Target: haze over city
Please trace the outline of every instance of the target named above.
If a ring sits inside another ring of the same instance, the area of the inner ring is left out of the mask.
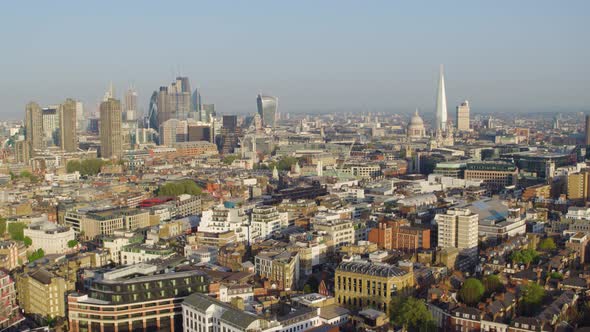
[[[404,3],[387,1],[208,2],[177,1],[172,4],[150,1],[105,1],[88,3],[61,1],[31,4],[20,2],[7,3],[0,14],[0,37],[3,44],[0,65],[0,113],[3,118],[20,119],[25,105],[30,99],[52,105],[69,96],[84,101],[87,108],[95,110],[109,84],[113,81],[118,98],[132,84],[139,91],[139,109],[147,111],[150,93],[177,76],[189,76],[193,86],[201,88],[204,101],[214,103],[220,113],[241,113],[255,111],[255,95],[260,92],[280,96],[282,112],[348,111],[378,111],[410,113],[416,108],[431,113],[435,103],[435,88],[439,64],[445,64],[449,103],[454,105],[465,99],[472,101],[473,112],[585,111],[590,103],[590,46],[585,40],[590,29],[587,17],[590,7],[588,1],[504,1],[487,3],[468,1],[425,1]]]
[[[56,331],[85,332],[586,332],[590,330],[590,9],[589,1],[205,1],[58,1],[5,3],[0,14],[0,259],[0,332]]]

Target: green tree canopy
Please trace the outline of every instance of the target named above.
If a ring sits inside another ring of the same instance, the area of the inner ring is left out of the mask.
[[[521,310],[524,315],[530,316],[534,315],[538,312],[541,307],[543,300],[545,296],[545,291],[543,287],[538,284],[531,282],[524,287],[523,292],[523,296]]]
[[[39,249],[35,251],[29,255],[28,254],[28,259],[31,263],[32,262],[43,257],[44,257],[44,253],[43,249],[39,248]]]
[[[90,176],[97,175],[100,171],[103,166],[109,162],[96,158],[92,158],[90,159],[85,159],[81,161],[77,160],[70,160],[66,165],[66,169],[68,173],[72,173],[78,171],[82,175],[86,176]]]
[[[547,251],[551,251],[556,249],[557,247],[553,238],[549,237],[540,241],[539,245],[538,246],[539,250]]]
[[[475,278],[468,278],[463,284],[461,288],[458,293],[459,297],[465,303],[469,305],[476,305],[480,300],[484,294],[485,290],[484,286],[480,280]]]
[[[538,252],[536,250],[532,249],[525,249],[523,250],[518,250],[513,252],[510,256],[510,260],[514,263],[516,263],[528,265],[536,260],[539,256]]]
[[[397,326],[404,327],[410,331],[423,331],[425,332],[436,331],[436,326],[433,318],[424,301],[413,297],[404,298],[399,296],[394,296],[389,304],[390,312],[390,321]]]
[[[78,241],[74,239],[74,240],[67,241],[69,242],[67,244],[69,248],[73,248],[77,246],[78,245]]]
[[[202,194],[202,189],[198,186],[197,186],[195,182],[191,180],[181,180],[183,181],[169,182],[159,187],[157,191],[157,196],[176,196],[184,194],[188,194],[196,196]]]
[[[25,236],[23,240],[23,241],[25,245],[26,246],[28,247],[32,245],[32,239],[30,237],[26,236]]]
[[[238,159],[238,156],[236,155],[226,155],[222,160],[223,163],[227,165],[231,165],[232,164],[234,160]]]
[[[489,295],[495,292],[498,292],[503,290],[504,286],[500,279],[497,275],[492,275],[494,274],[486,276],[483,278],[483,283],[485,290],[485,294]]]
[[[24,229],[26,226],[24,223],[20,222],[13,222],[8,224],[8,231],[11,237],[11,239],[18,241],[24,241]]]

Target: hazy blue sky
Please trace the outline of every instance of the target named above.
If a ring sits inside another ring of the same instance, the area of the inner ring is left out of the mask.
[[[590,1],[405,1],[317,1],[11,1],[4,4],[0,13],[0,118],[21,118],[26,101],[35,100],[44,105],[58,103],[67,97],[81,99],[93,110],[112,79],[119,97],[131,83],[138,88],[141,106],[146,108],[152,91],[169,83],[178,72],[190,77],[192,86],[202,88],[204,101],[216,104],[223,113],[256,111],[255,96],[259,91],[278,96],[280,112],[324,110],[369,110],[409,112],[417,107],[424,113],[433,113],[438,65],[445,63],[449,109],[465,98],[470,100],[473,111],[565,111],[590,110]]]

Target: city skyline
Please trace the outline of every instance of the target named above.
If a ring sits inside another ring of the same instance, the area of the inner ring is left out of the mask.
[[[360,5],[345,2],[339,6],[320,5],[311,13],[305,10],[305,3],[281,5],[265,4],[266,13],[258,13],[256,6],[238,5],[230,9],[211,4],[198,6],[182,3],[187,10],[181,14],[162,7],[156,12],[148,6],[121,5],[112,10],[106,5],[81,6],[70,2],[61,3],[52,8],[42,4],[33,9],[14,4],[6,10],[3,25],[15,27],[26,10],[34,18],[69,16],[70,24],[27,25],[17,34],[1,32],[7,46],[1,65],[0,97],[3,101],[2,118],[20,119],[25,105],[32,100],[44,105],[52,104],[69,97],[84,101],[90,111],[96,110],[108,83],[113,80],[119,99],[131,83],[138,90],[138,108],[147,113],[151,92],[180,75],[190,77],[193,87],[200,89],[204,103],[215,103],[220,113],[256,113],[256,104],[251,101],[259,90],[281,98],[281,111],[285,113],[324,111],[379,111],[411,113],[416,107],[428,114],[433,108],[438,64],[445,63],[448,106],[452,109],[466,98],[473,102],[473,112],[587,111],[590,98],[584,92],[589,83],[589,48],[581,43],[587,24],[582,14],[588,6],[585,2],[570,2],[567,7],[544,2],[524,1],[509,8],[460,2],[454,7],[431,2],[426,6],[393,4],[382,2]],[[183,37],[199,34],[199,47],[183,44]],[[174,22],[182,27],[176,35],[170,37],[162,26],[170,26]],[[106,39],[121,52],[105,53],[100,42]],[[106,15],[114,15],[109,26],[98,24]],[[255,20],[265,14],[273,18],[265,25]],[[158,48],[152,43],[163,34],[167,37]],[[63,42],[75,39],[77,46],[65,47]],[[262,37],[265,43],[249,43]],[[161,24],[151,26],[156,17]],[[226,15],[224,20],[216,20],[221,14]],[[359,23],[349,27],[351,19]],[[176,52],[164,52],[172,47]]]

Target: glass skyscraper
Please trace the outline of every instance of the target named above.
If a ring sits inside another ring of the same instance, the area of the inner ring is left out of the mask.
[[[278,97],[260,95],[260,93],[257,97],[258,112],[262,118],[262,122],[263,126],[268,127],[274,128],[276,123],[276,117],[278,105]]]

